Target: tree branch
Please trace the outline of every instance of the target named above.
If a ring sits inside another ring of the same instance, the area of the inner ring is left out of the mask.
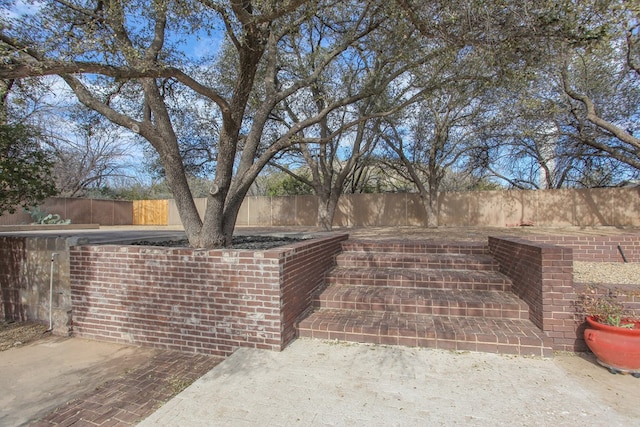
[[[629,133],[614,124],[607,121],[597,115],[593,101],[586,95],[581,94],[572,89],[570,85],[568,76],[567,65],[565,64],[562,69],[561,74],[563,86],[565,93],[571,98],[582,103],[586,110],[586,119],[598,127],[607,131],[624,143],[631,145],[640,150],[640,139],[635,137]]]

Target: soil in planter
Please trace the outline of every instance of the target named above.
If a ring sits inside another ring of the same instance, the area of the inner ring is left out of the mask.
[[[232,246],[229,248],[236,249],[245,249],[264,250],[302,241],[306,239],[302,238],[299,238],[276,236],[234,236]],[[176,247],[189,247],[189,242],[185,239],[181,240],[153,241],[140,241],[131,243],[132,245],[153,246]]]

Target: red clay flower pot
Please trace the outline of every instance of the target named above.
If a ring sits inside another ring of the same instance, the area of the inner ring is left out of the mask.
[[[584,337],[587,344],[590,349],[594,354],[600,364],[608,368],[613,372],[630,373],[637,377],[640,377],[640,321],[627,321],[623,322],[635,324],[634,328],[625,328],[606,325],[598,322],[593,317],[589,316],[586,319],[589,326],[584,333]]]

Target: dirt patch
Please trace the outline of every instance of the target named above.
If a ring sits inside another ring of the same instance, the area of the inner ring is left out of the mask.
[[[4,351],[16,347],[35,341],[51,334],[47,332],[47,326],[38,323],[26,322],[14,322],[0,321],[0,351]]]

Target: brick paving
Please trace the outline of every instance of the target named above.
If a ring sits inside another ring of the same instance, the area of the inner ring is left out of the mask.
[[[301,336],[312,338],[389,345],[400,345],[412,347],[422,347],[462,351],[479,351],[483,352],[548,357],[552,357],[553,353],[549,341],[540,330],[529,321],[524,319],[506,319],[447,317],[410,313],[396,313],[377,311],[338,310],[329,309],[317,312],[302,321],[299,326]]]
[[[147,362],[127,372],[123,375],[103,383],[93,391],[71,401],[37,421],[28,425],[32,427],[68,426],[80,427],[89,426],[96,427],[131,426],[136,425],[193,382],[221,362],[223,358],[206,355],[164,350],[159,350]]]

